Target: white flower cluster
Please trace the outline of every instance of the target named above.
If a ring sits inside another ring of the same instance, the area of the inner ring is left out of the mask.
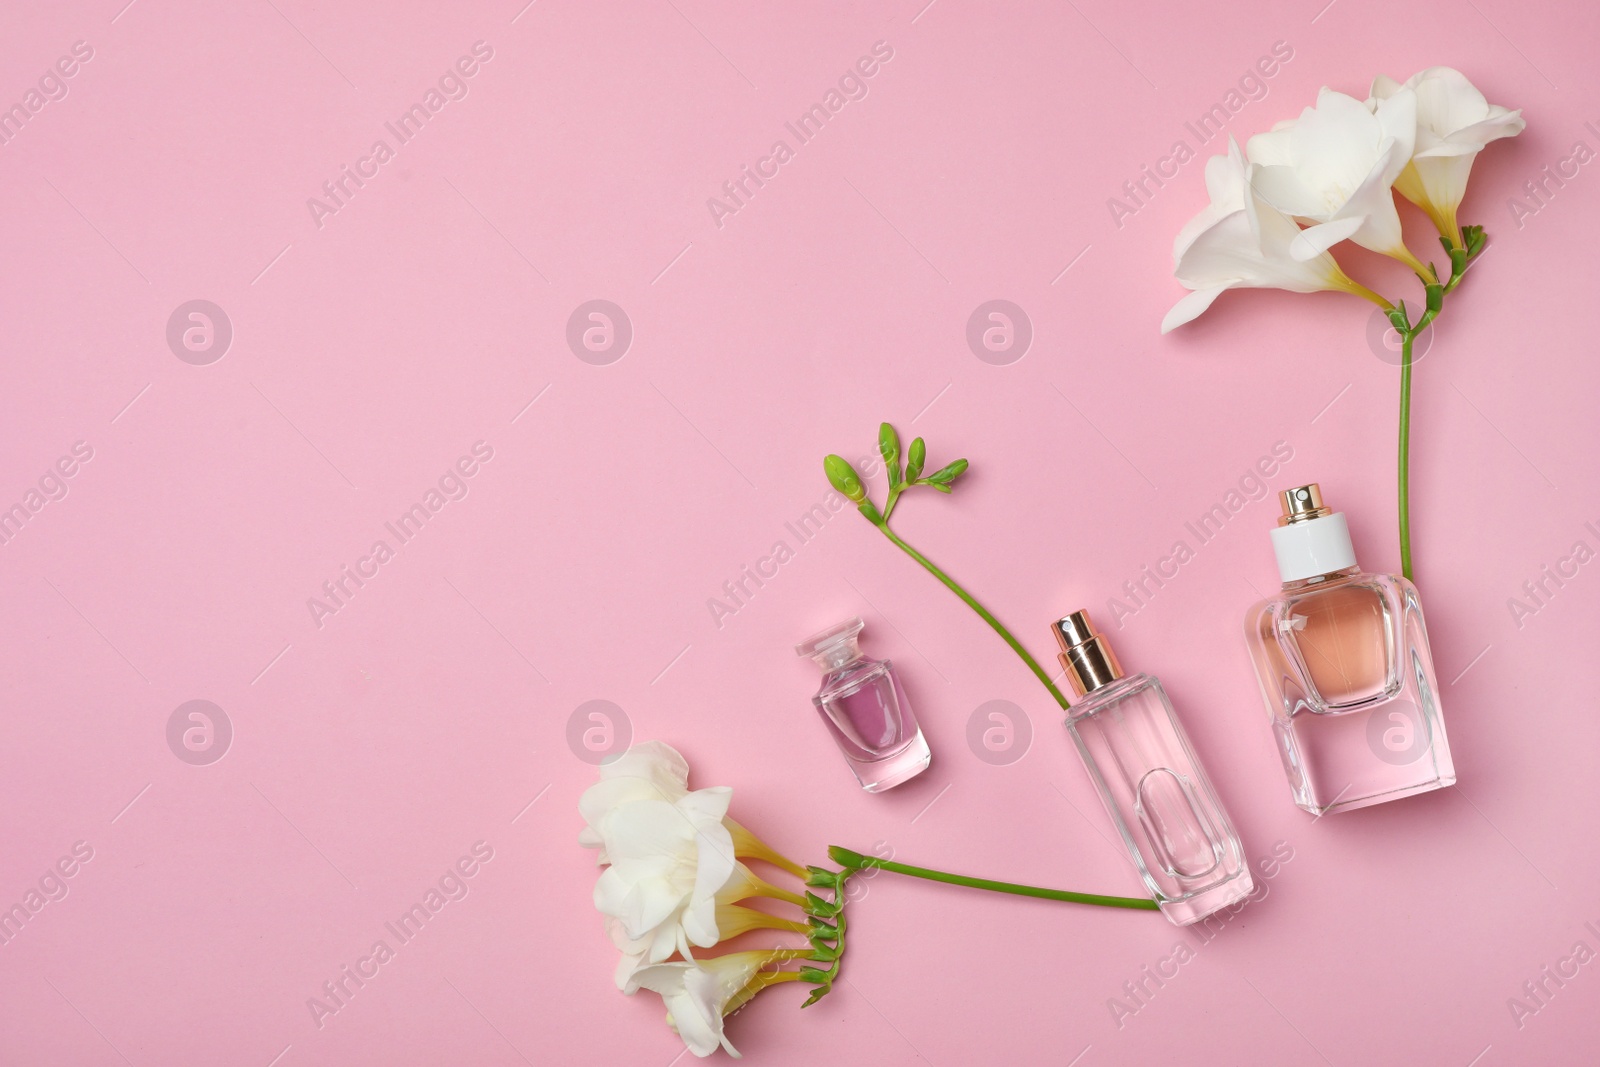
[[[758,928],[805,933],[807,925],[738,905],[738,901],[764,896],[804,906],[804,898],[766,883],[740,861],[741,857],[763,859],[804,877],[806,871],[775,853],[726,815],[733,792],[728,786],[689,790],[687,761],[671,746],[653,741],[637,745],[600,768],[600,781],[585,791],[578,806],[588,826],[579,835],[580,844],[599,850],[598,863],[604,868],[594,889],[594,905],[606,918],[606,929],[622,955],[614,978],[619,988],[630,995],[643,988],[659,993],[667,1006],[667,1021],[697,1056],[707,1057],[720,1047],[739,1055],[723,1034],[723,1018],[767,986],[799,977],[779,965],[802,954],[791,950],[757,950],[695,960],[692,953]]]
[[[1516,135],[1525,127],[1521,112],[1490,104],[1459,70],[1433,66],[1401,84],[1380,75],[1365,102],[1324,87],[1314,107],[1249,140],[1243,153],[1230,136],[1228,155],[1210,158],[1204,175],[1211,203],[1181,230],[1174,245],[1175,275],[1191,292],[1170,310],[1162,322],[1163,334],[1197,317],[1226,289],[1238,287],[1278,288],[1296,292],[1343,291],[1388,304],[1345,274],[1328,250],[1345,239],[1403,262],[1426,281],[1439,279],[1404,244],[1394,191],[1426,212],[1444,239],[1464,257],[1471,250],[1456,217],[1476,154],[1490,141]]]

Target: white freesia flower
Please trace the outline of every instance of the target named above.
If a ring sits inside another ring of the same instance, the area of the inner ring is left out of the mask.
[[[749,831],[725,816],[732,791],[724,787],[689,791],[687,762],[672,746],[653,741],[637,745],[600,767],[601,780],[584,792],[578,805],[587,825],[580,833],[580,844],[598,849],[604,870],[595,888],[595,905],[608,919],[608,930],[622,957],[615,974],[619,988],[641,966],[666,960],[676,952],[691,958],[693,947],[706,948],[755,928],[795,929],[797,925],[751,909],[735,907],[736,902],[759,896],[774,897],[803,905],[803,899],[769,885],[737,860],[746,855],[777,862],[803,875],[805,870],[776,854]]]
[[[1410,161],[1417,134],[1417,95],[1409,89],[1398,90],[1371,109],[1351,96],[1322,88],[1315,107],[1247,141],[1246,154],[1253,165],[1252,184],[1260,197],[1285,213],[1311,224],[1290,245],[1295,259],[1310,260],[1346,238],[1364,247],[1397,258],[1421,274],[1427,269],[1405,246],[1391,188]]]
[[[715,911],[717,895],[737,869],[732,838],[723,821],[732,793],[726,786],[691,791],[674,801],[653,798],[639,799],[614,807],[604,817],[599,834],[609,865],[595,884],[594,903],[599,911],[620,921],[622,931],[630,941],[649,940],[648,958],[660,961],[678,950],[689,956],[690,945],[711,946],[719,940]]]
[[[633,746],[619,756],[601,765],[599,769],[600,781],[586,790],[579,801],[579,809],[587,824],[579,835],[580,846],[600,849],[597,863],[604,865],[610,861],[604,846],[604,828],[608,819],[618,808],[638,800],[658,800],[674,803],[688,794],[688,766],[682,756],[672,747],[656,740]]]
[[[621,954],[614,976],[618,989],[626,989],[633,975],[652,962],[649,958],[653,937],[635,939],[628,936],[620,921],[613,917],[607,916],[604,921],[607,934]]]
[[[667,1022],[697,1057],[707,1057],[721,1047],[734,1057],[741,1056],[724,1035],[724,1013],[737,1007],[765,985],[795,978],[794,972],[773,970],[772,963],[793,954],[781,950],[733,953],[697,962],[660,963],[640,969],[630,978],[625,991],[632,993],[643,987],[661,995],[667,1009]]]
[[[1428,68],[1412,76],[1403,85],[1381,74],[1374,81],[1368,106],[1373,108],[1407,90],[1416,96],[1417,133],[1412,159],[1395,181],[1395,190],[1427,213],[1442,234],[1447,235],[1460,247],[1461,237],[1457,216],[1476,154],[1490,141],[1517,135],[1526,127],[1520,111],[1489,104],[1483,94],[1459,71],[1443,66]]]
[[[604,865],[610,861],[604,846],[604,824],[615,810],[636,800],[653,799],[675,803],[688,793],[688,766],[682,755],[669,745],[658,741],[651,741],[632,746],[625,753],[599,766],[600,781],[586,790],[580,799],[579,808],[587,824],[579,835],[580,846],[598,849],[597,864]],[[733,819],[724,817],[724,824],[732,836],[735,857],[756,858],[781,867],[802,878],[807,874],[802,867],[778,853]]]
[[[1246,162],[1236,142],[1230,137],[1228,154],[1209,158],[1204,174],[1211,203],[1182,228],[1174,243],[1175,274],[1180,282],[1193,291],[1177,303],[1164,318],[1161,329],[1164,334],[1202,314],[1222,291],[1232,288],[1278,288],[1296,292],[1345,291],[1382,303],[1380,298],[1346,276],[1334,260],[1325,250],[1305,260],[1291,254],[1291,247],[1302,232],[1295,221],[1256,195],[1251,186],[1251,165]]]
[[[744,864],[737,864],[732,875],[715,897],[714,922],[717,940],[711,944],[695,943],[696,947],[707,948],[757,929],[771,929],[803,934],[808,932],[807,925],[734,903],[760,896],[774,896],[774,888],[757,877]],[[638,938],[630,937],[620,920],[607,915],[605,922],[607,933],[621,954],[614,976],[617,987],[626,990],[632,976],[645,967],[669,958],[680,944],[680,926],[675,916],[664,921],[665,930],[659,927]]]

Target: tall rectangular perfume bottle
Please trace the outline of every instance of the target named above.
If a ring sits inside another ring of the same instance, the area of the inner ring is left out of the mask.
[[[861,653],[857,637],[865,625],[859,616],[817,633],[794,647],[797,655],[812,658],[825,674],[813,702],[864,791],[879,792],[897,786],[927,769],[932,755],[890,660],[876,660]]]
[[[1188,925],[1246,897],[1255,887],[1239,838],[1192,748],[1158,679],[1142,672],[1126,678],[1107,642],[1094,628],[1086,612],[1080,610],[1059,620],[1052,629],[1062,649],[1060,660],[1075,693],[1082,698],[1068,709],[1067,728],[1141,877],[1163,914],[1176,925]]]
[[[1318,484],[1308,484],[1281,492],[1282,515],[1271,535],[1283,586],[1280,594],[1256,605],[1246,618],[1246,639],[1296,805],[1316,815],[1351,810],[1452,785],[1455,780],[1417,588],[1401,576],[1361,572],[1358,566],[1344,515],[1324,505]]]

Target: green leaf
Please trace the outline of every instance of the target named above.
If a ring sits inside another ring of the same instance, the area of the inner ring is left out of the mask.
[[[824,458],[825,473],[833,488],[851,500],[859,504],[865,500],[866,494],[858,474],[848,461],[835,454],[830,454]]]
[[[924,441],[921,437],[917,437],[910,443],[904,479],[907,483],[915,482],[919,477],[923,469],[926,457],[926,447]]]

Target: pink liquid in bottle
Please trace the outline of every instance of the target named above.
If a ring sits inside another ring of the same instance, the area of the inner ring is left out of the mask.
[[[932,756],[890,661],[868,658],[859,651],[856,639],[864,624],[859,617],[854,617],[795,646],[797,654],[812,657],[824,671],[823,683],[812,701],[862,787],[871,793],[885,790],[912,778],[928,766]]]

